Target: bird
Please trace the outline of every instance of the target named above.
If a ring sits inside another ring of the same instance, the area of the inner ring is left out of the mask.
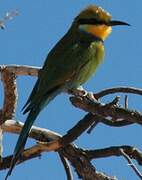
[[[32,91],[26,103],[23,108],[23,114],[28,114],[25,122],[15,147],[9,170],[6,176],[5,180],[10,176],[14,167],[19,159],[21,154],[24,149],[30,130],[34,122],[41,111],[45,107],[58,95],[63,92],[79,88],[83,84],[95,73],[99,66],[103,62],[104,56],[104,40],[111,34],[112,30],[112,26],[123,25],[131,25],[125,22],[121,21],[112,20],[111,15],[102,8],[98,6],[94,5],[90,5],[81,11],[74,19],[69,29],[65,35],[57,43],[49,53],[46,58],[42,68],[39,73],[38,78]]]

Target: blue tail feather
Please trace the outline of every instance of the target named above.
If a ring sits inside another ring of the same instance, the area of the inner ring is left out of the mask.
[[[26,141],[28,137],[29,132],[31,128],[31,127],[33,124],[40,111],[40,109],[35,109],[37,110],[31,110],[22,129],[22,130],[18,139],[18,141],[15,148],[13,156],[11,163],[10,168],[5,179],[5,180],[9,177],[7,176],[10,176],[12,171],[18,160],[21,154],[24,149],[24,147],[26,143]]]
[[[31,109],[28,108],[28,111],[25,109],[26,112],[30,111],[29,112],[29,113],[26,120],[19,137],[15,148],[13,156],[9,170],[6,176],[5,180],[7,180],[8,176],[10,176],[14,167],[16,164],[21,154],[24,149],[29,133],[30,130],[35,120],[42,109],[56,96],[61,92],[61,89],[56,89],[58,90],[51,92],[53,93],[47,94],[49,95],[45,97],[39,102],[41,103],[37,105],[37,103],[35,106],[31,106]]]

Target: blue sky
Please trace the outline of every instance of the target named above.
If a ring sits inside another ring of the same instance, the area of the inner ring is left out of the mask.
[[[54,0],[50,1],[49,0],[33,1],[4,0],[0,2],[0,18],[8,11],[15,9],[19,10],[19,15],[12,20],[7,22],[5,31],[0,30],[0,37],[1,41],[0,45],[1,53],[1,57],[0,64],[14,64],[42,66],[47,54],[55,44],[65,33],[68,29],[74,17],[85,7],[91,4],[95,4],[101,6],[113,15],[113,19],[126,21],[132,25],[131,27],[114,27],[112,35],[105,41],[105,45],[106,53],[104,62],[97,72],[96,76],[87,82],[84,86],[87,90],[95,92],[109,87],[118,86],[134,86],[140,88],[142,87],[141,71],[142,67],[142,38],[141,34],[142,30],[142,25],[141,21],[142,17],[142,2],[137,0],[135,1],[122,0],[116,1],[111,0],[107,1],[99,0],[71,0],[62,0],[58,1]],[[137,125],[121,128],[111,128],[100,124],[92,133],[91,135],[84,133],[76,142],[77,145],[83,148],[101,148],[116,145],[133,145],[141,149],[141,142],[140,138],[142,134],[141,127]],[[37,119],[35,125],[53,130],[63,135],[74,125],[82,118],[85,113],[81,110],[77,109],[70,104],[67,93],[59,96],[45,109],[42,112]],[[10,180],[14,180],[18,179],[23,180],[33,180],[46,179],[53,180],[66,179],[63,167],[58,157],[55,153],[44,153],[41,158],[28,161],[16,167],[9,179]],[[126,179],[133,180],[137,178],[126,162],[123,158],[114,157],[114,158],[101,159],[93,161],[97,169],[111,175],[115,175],[120,179]],[[18,106],[16,115],[16,119],[23,121],[25,118],[20,111],[32,89],[36,78],[30,77],[19,77],[17,78],[19,93]],[[17,135],[9,135],[5,134],[4,139],[4,155],[12,153],[17,139]],[[142,108],[141,104],[142,98],[137,96],[129,96],[129,107],[135,109],[141,110]],[[0,179],[3,179],[7,171],[2,171],[0,174]],[[111,97],[103,100],[107,102],[113,98]],[[1,88],[0,93],[2,96],[2,90]],[[77,179],[76,175],[73,179]],[[27,144],[32,144],[28,142]]]

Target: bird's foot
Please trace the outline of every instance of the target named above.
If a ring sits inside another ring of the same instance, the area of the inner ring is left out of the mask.
[[[92,101],[97,102],[98,102],[98,98],[96,98],[94,93],[92,92],[87,92],[86,98],[87,98]]]
[[[75,89],[71,89],[70,88],[69,93],[76,95],[74,96],[81,96],[79,97],[85,96],[89,93],[85,90],[84,90],[82,86],[79,87]]]
[[[75,95],[76,96],[85,97],[93,101],[98,101],[98,100],[95,96],[93,92],[88,92],[84,89],[83,88],[82,86],[79,87],[75,89],[72,89],[69,91],[70,93]]]

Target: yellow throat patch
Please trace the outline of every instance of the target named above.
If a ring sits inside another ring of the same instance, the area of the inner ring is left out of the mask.
[[[103,40],[105,40],[112,31],[112,30],[111,26],[103,25],[82,25],[82,27],[80,28],[82,28],[87,32],[93,35],[102,39]]]

